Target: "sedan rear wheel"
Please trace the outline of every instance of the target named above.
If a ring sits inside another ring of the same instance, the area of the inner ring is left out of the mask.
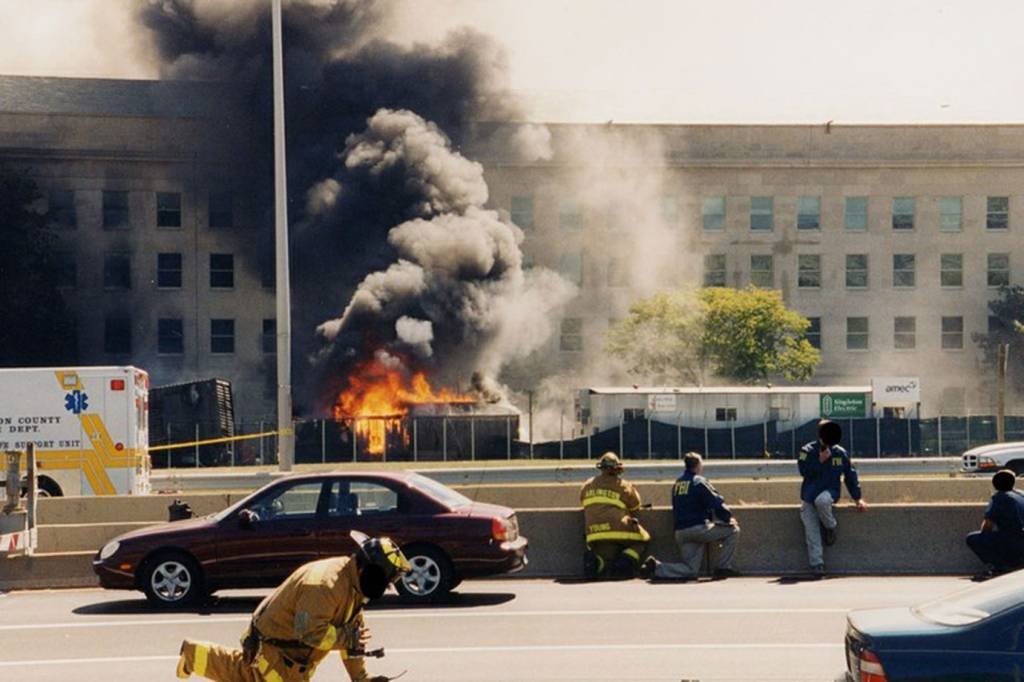
[[[411,566],[411,571],[400,579],[396,584],[396,589],[402,596],[418,601],[428,601],[442,597],[452,589],[454,582],[454,572],[447,556],[441,550],[428,546],[416,546],[403,549]]]
[[[160,607],[172,607],[190,604],[196,601],[203,592],[201,571],[195,561],[186,555],[174,553],[166,553],[157,556],[148,563],[143,575],[143,588],[150,602]]]

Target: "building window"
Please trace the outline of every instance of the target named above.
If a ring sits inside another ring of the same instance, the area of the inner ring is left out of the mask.
[[[987,283],[989,287],[993,287],[1008,286],[1010,282],[1010,255],[1007,253],[992,253],[987,255]]]
[[[916,347],[916,317],[894,317],[894,348],[904,350],[910,350]]]
[[[962,254],[941,254],[940,259],[940,283],[942,287],[962,287],[963,283],[963,259]]]
[[[817,254],[800,254],[798,257],[798,288],[820,288],[821,284],[821,256]]]
[[[726,286],[726,256],[723,254],[710,254],[704,256],[704,273],[703,282],[705,287],[722,287]]]
[[[262,352],[266,354],[272,354],[276,353],[277,346],[276,331],[276,319],[262,319],[262,329],[261,342]]]
[[[511,219],[514,224],[524,229],[533,227],[533,223],[534,219],[533,215],[534,211],[533,199],[532,195],[527,195],[523,196],[511,196],[510,215]]]
[[[583,350],[583,322],[581,318],[565,318],[561,320],[560,350],[575,352]]]
[[[628,287],[630,284],[629,270],[628,265],[623,258],[613,257],[608,260],[607,279],[607,287]]]
[[[914,254],[893,254],[893,286],[898,288],[902,287],[905,288],[914,287],[916,283],[916,277],[915,273],[916,263],[916,259]]]
[[[180,228],[182,224],[181,219],[181,193],[167,193],[159,192],[156,195],[157,213],[157,227]]]
[[[821,317],[808,317],[809,325],[805,335],[808,342],[815,348],[821,350]]]
[[[773,197],[751,197],[750,222],[750,229],[753,231],[773,231]]]
[[[52,189],[49,194],[47,217],[49,224],[56,229],[75,229],[77,225],[77,215],[75,205],[75,195],[73,190],[59,189]]]
[[[131,318],[115,316],[105,318],[104,333],[104,351],[108,354],[127,355],[132,352]]]
[[[798,202],[797,228],[804,230],[816,230],[820,229],[820,197],[799,197]]]
[[[893,199],[892,212],[892,230],[910,230],[914,229],[915,198],[911,197],[896,197]]]
[[[130,225],[129,192],[125,191],[102,191],[103,228],[108,229],[128,229]]]
[[[184,344],[183,319],[162,318],[157,320],[157,350],[158,354],[169,355],[180,355],[184,353]]]
[[[181,288],[182,284],[182,255],[179,253],[159,253],[157,256],[157,284],[158,288],[167,288],[172,289]]]
[[[716,421],[721,422],[731,422],[737,420],[737,409],[733,407],[718,407],[716,410]]]
[[[233,192],[211,192],[209,196],[209,208],[208,223],[210,228],[230,228],[234,226],[233,213]]]
[[[58,251],[54,253],[53,267],[56,286],[72,288],[77,286],[77,262],[75,253],[67,251]]]
[[[726,205],[725,196],[703,197],[702,208],[702,213],[703,229],[706,231],[719,231],[724,230],[726,214]]]
[[[559,273],[565,278],[578,286],[582,286],[582,254],[577,253],[573,254],[561,254],[559,261]]]
[[[1009,228],[1009,197],[995,197],[991,196],[987,197],[986,208],[986,228],[993,230],[1004,230]]]
[[[103,283],[105,289],[124,289],[126,290],[131,288],[131,259],[130,254],[124,253],[107,253],[104,257]]]
[[[844,228],[849,231],[866,231],[868,223],[868,197],[846,197],[844,211]]]
[[[869,280],[869,263],[867,254],[846,254],[846,274],[845,279],[847,288],[867,288]]]
[[[959,316],[942,316],[941,321],[942,338],[941,341],[942,349],[947,350],[958,350],[963,349],[963,334],[964,328],[963,317]]]
[[[679,214],[678,197],[671,195],[663,195],[661,198],[661,216],[662,222],[668,225],[675,225],[678,221]]]
[[[211,353],[218,354],[229,354],[234,353],[235,347],[235,321],[232,319],[211,319],[211,326],[210,347]]]
[[[210,288],[234,288],[234,260],[232,254],[210,254]]]
[[[561,229],[575,230],[579,230],[583,228],[583,211],[582,206],[576,199],[563,199],[560,205],[559,216],[559,225]]]
[[[846,317],[846,324],[847,329],[846,336],[846,346],[847,350],[867,350],[869,347],[869,319],[866,317]]]
[[[763,288],[774,288],[773,255],[751,255],[750,259],[751,277],[751,285]]]
[[[940,230],[944,232],[959,232],[962,228],[962,201],[961,197],[941,197],[939,200],[940,224]]]

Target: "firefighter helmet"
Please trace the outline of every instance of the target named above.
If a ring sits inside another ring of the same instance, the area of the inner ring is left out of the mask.
[[[622,472],[623,468],[623,464],[620,458],[613,452],[607,452],[602,455],[597,464],[597,468],[603,471]]]
[[[359,558],[367,565],[376,566],[383,570],[388,582],[391,583],[398,579],[402,574],[407,573],[411,570],[411,565],[396,544],[389,537],[372,538],[363,533],[353,530],[349,533],[359,546]]]

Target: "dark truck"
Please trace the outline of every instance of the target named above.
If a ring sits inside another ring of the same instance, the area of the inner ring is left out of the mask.
[[[149,396],[149,430],[151,447],[168,444],[185,443],[235,436],[235,429],[231,383],[222,379],[212,378],[203,380],[150,388]],[[152,452],[152,465],[156,468],[197,466],[197,455],[199,466],[225,466],[233,461],[233,442],[227,442]]]

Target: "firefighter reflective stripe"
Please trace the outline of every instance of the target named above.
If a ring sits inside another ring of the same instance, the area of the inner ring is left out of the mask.
[[[586,534],[586,542],[589,543],[601,541],[635,541],[646,542],[650,540],[649,534],[644,530],[643,532],[625,531],[604,531]]]
[[[198,644],[195,645],[194,660],[192,667],[192,672],[196,675],[204,677],[207,669],[207,661],[209,648],[204,645]]]
[[[582,503],[583,508],[593,505],[610,505],[624,510],[627,508],[625,503],[620,500],[602,496],[594,496],[585,498]]]
[[[283,682],[282,676],[275,670],[271,669],[270,663],[264,656],[259,656],[256,660],[257,669],[265,682]]]
[[[324,650],[331,650],[338,638],[338,630],[332,625],[328,625],[326,632],[323,638],[316,646],[317,649]]]
[[[640,557],[638,552],[637,552],[631,548],[627,548],[622,550],[622,554],[626,555],[632,558],[638,562],[640,561]]]

